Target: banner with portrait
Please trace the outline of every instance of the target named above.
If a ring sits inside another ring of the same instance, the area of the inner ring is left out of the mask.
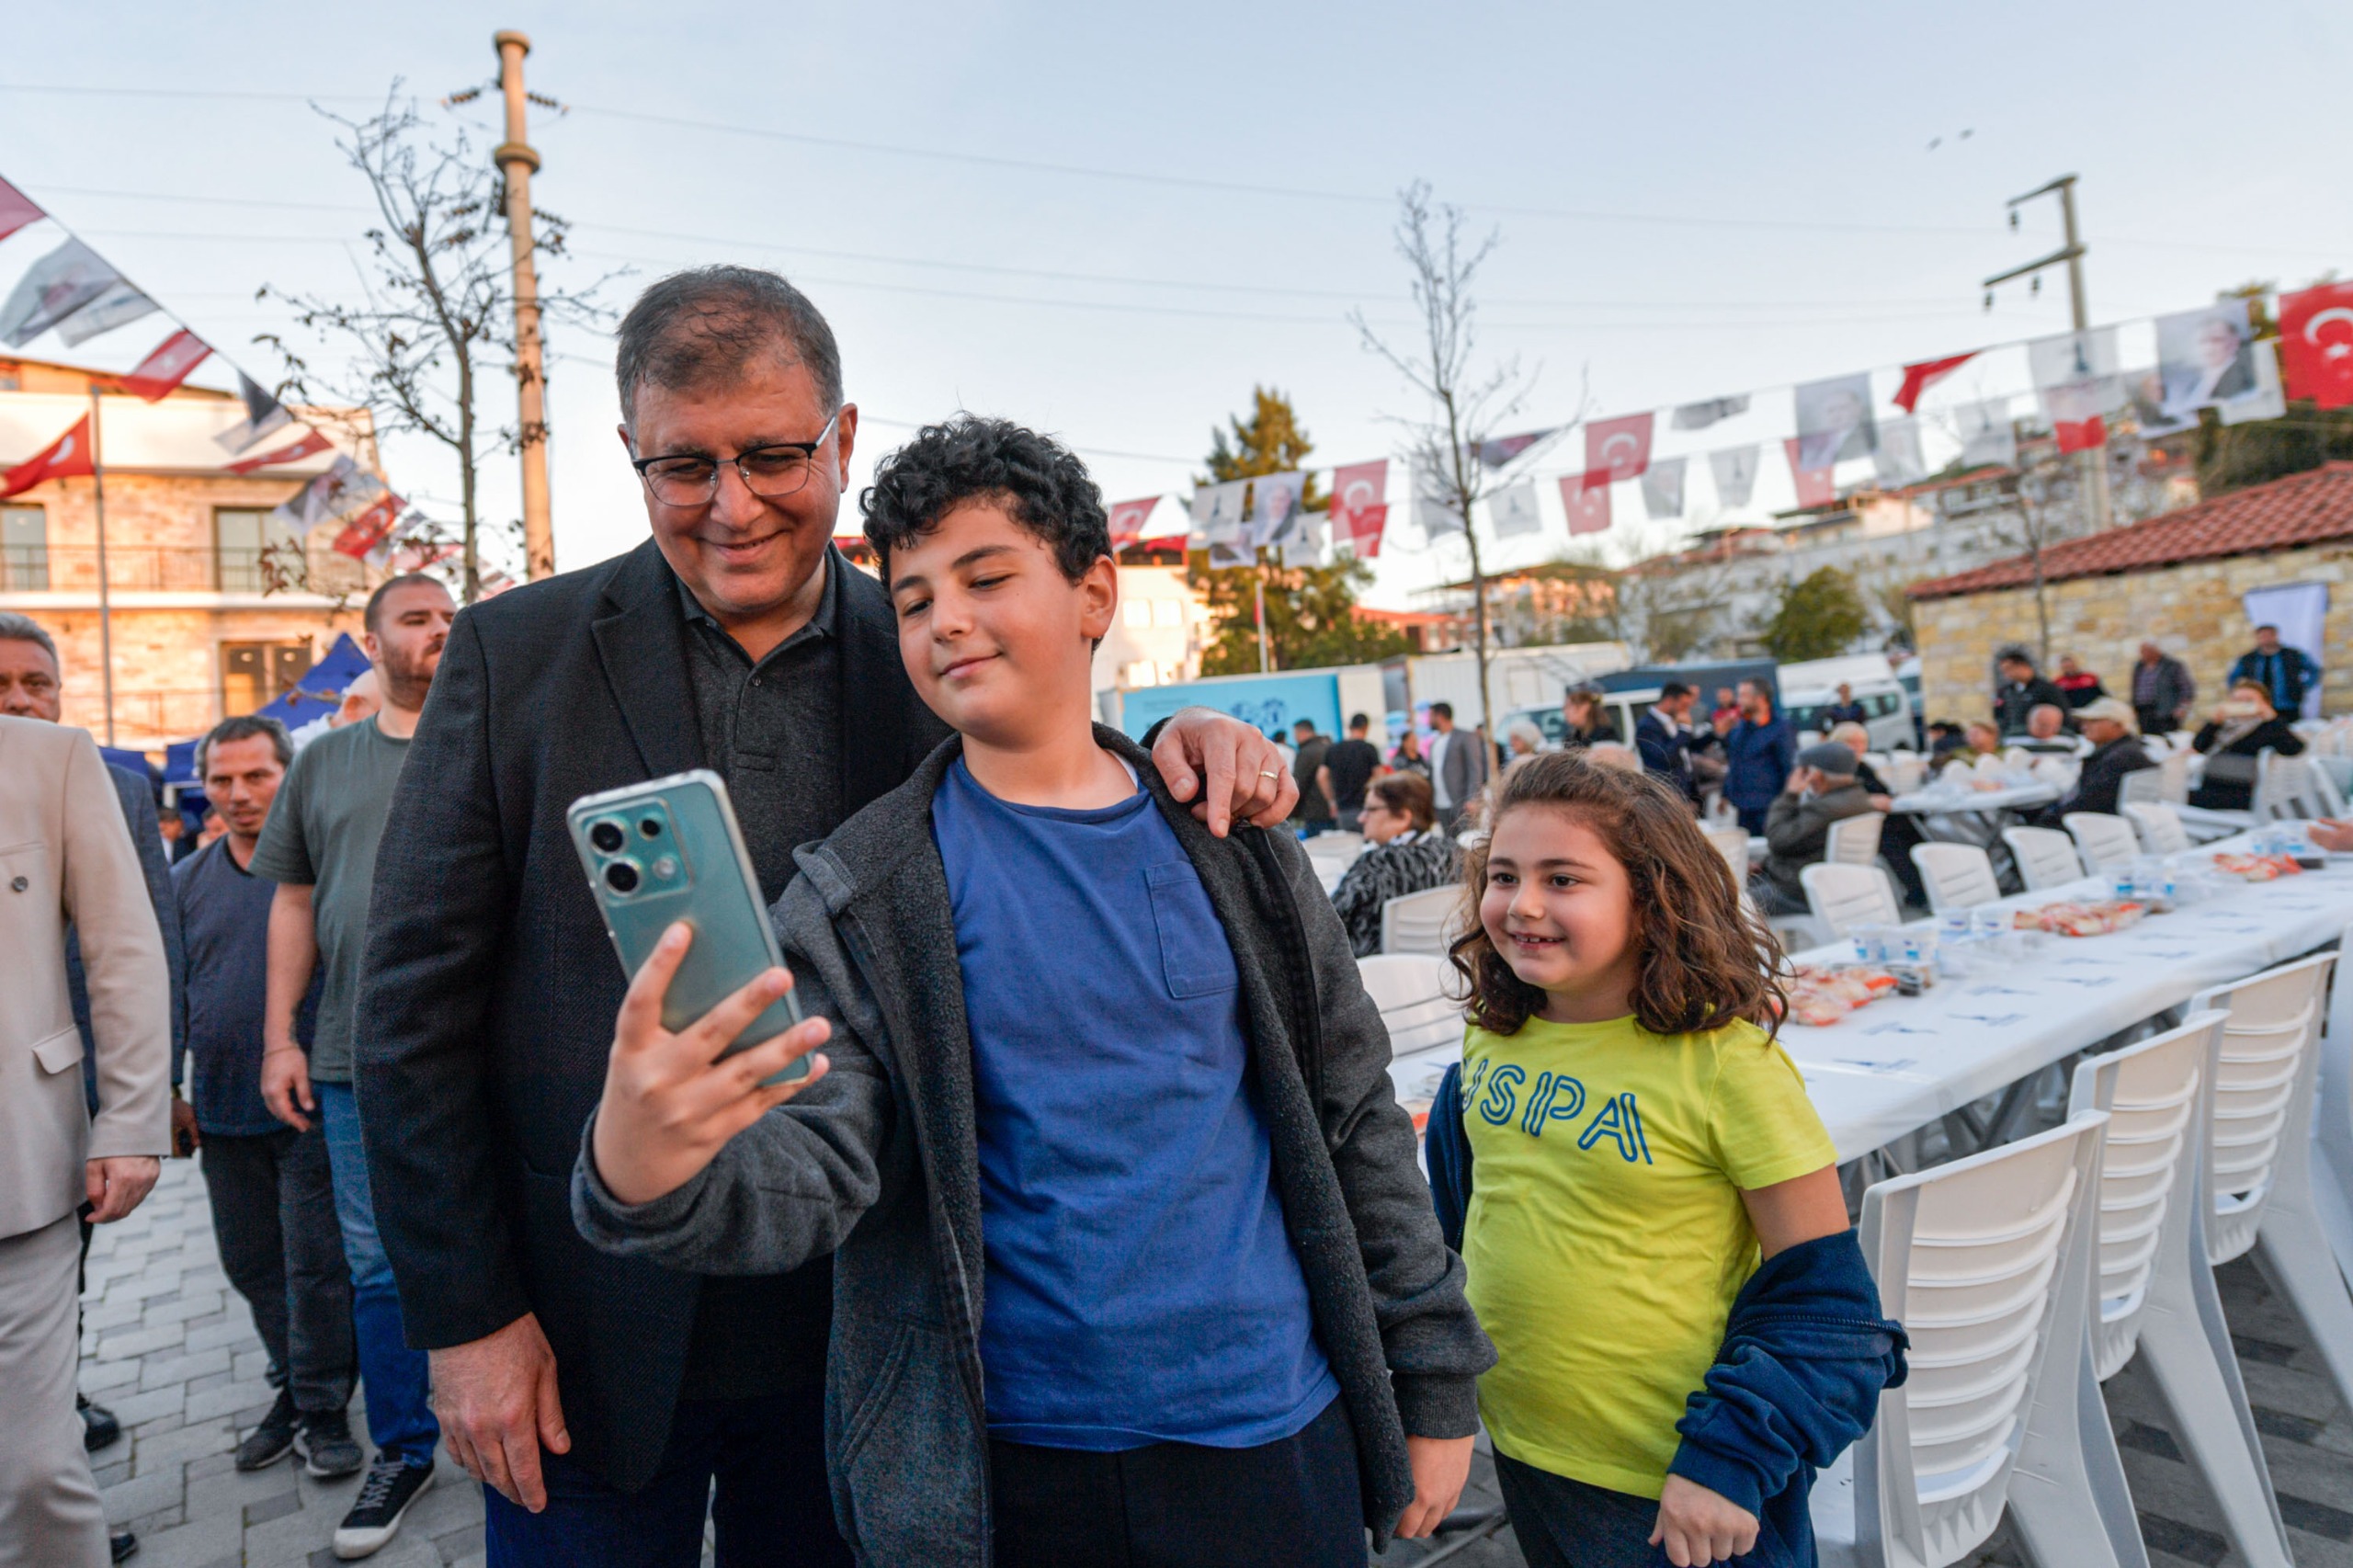
[[[1868,371],[1800,385],[1795,390],[1798,467],[1810,471],[1826,469],[1839,460],[1869,457],[1878,445]]]
[[[2197,411],[2260,397],[2247,299],[2232,297],[2197,310],[2158,317],[2155,322],[2159,377],[2162,384],[2161,413],[2177,422],[2193,422]]]

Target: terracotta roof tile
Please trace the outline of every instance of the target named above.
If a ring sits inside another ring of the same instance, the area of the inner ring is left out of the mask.
[[[2154,570],[2181,562],[2306,546],[2331,540],[2353,539],[2353,461],[2339,461],[2214,498],[2132,525],[2057,543],[2041,552],[2045,582]],[[1914,599],[1939,598],[2027,585],[2034,580],[2030,556],[2019,555],[1962,574],[1912,585],[1907,593]]]

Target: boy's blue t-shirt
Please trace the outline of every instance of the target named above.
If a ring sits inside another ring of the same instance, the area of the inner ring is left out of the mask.
[[[950,893],[972,1051],[986,1278],[982,1347],[988,1426],[993,1437],[1045,1447],[1110,1451],[1166,1440],[1238,1449],[1291,1437],[1321,1413],[1338,1390],[1313,1330],[1307,1289],[1272,1181],[1270,1141],[1250,1087],[1235,959],[1192,864],[1144,790],[1112,807],[1085,811],[1017,806],[988,795],[959,757],[934,797],[932,821]]]

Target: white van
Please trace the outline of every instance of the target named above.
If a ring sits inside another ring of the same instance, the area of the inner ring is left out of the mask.
[[[1911,700],[1904,686],[1891,675],[1884,675],[1847,681],[1854,701],[1864,708],[1871,751],[1882,752],[1918,747]],[[1832,725],[1825,715],[1840,701],[1836,686],[1794,686],[1784,684],[1781,710],[1804,744],[1825,735]]]

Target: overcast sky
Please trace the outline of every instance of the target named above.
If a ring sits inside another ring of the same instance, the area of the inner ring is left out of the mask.
[[[281,323],[252,299],[257,286],[350,291],[366,193],[302,97],[363,114],[397,75],[427,100],[492,77],[494,25],[531,34],[530,85],[572,106],[562,119],[535,109],[539,204],[574,220],[575,257],[550,267],[551,285],[624,268],[613,302],[676,265],[725,258],[782,268],[827,311],[865,419],[858,478],[915,423],[969,407],[1050,428],[1086,453],[1109,500],[1190,488],[1213,426],[1266,383],[1290,393],[1325,465],[1389,454],[1416,402],[1347,324],[1351,307],[1402,333],[1410,317],[1391,233],[1396,188],[1420,177],[1502,238],[1483,279],[1483,346],[1535,373],[1523,426],[1614,414],[1913,360],[2064,327],[2063,278],[1981,308],[1979,280],[2057,244],[2056,203],[2033,202],[2012,234],[2002,203],[2061,173],[2078,173],[2095,321],[2147,318],[2255,278],[2296,285],[2353,263],[2353,215],[2337,126],[2353,22],[2322,4],[1894,6],[1331,5],[742,6],[415,3],[276,11],[180,2],[49,8],[0,67],[0,171],[257,376],[277,367],[249,338]],[[608,339],[564,331],[551,371],[558,564],[587,565],[642,538],[642,503],[616,438]],[[1395,528],[1377,597],[1391,603],[1461,569],[1459,543],[1428,547],[1410,524]],[[394,484],[447,517],[457,483],[437,449],[411,441],[387,452]],[[1790,429],[1784,389],[1731,435],[1771,440]],[[153,322],[88,344],[85,358],[135,360]],[[487,474],[490,516],[520,512],[511,463]],[[1949,392],[2011,390],[1997,357]],[[1547,535],[1505,553],[1536,560],[1563,544],[1550,495]],[[51,242],[33,232],[0,245],[9,273]],[[1787,471],[1773,456],[1756,504],[1789,505]],[[489,98],[460,115],[486,147],[497,130]],[[1583,465],[1576,446],[1533,462],[1540,478]]]

